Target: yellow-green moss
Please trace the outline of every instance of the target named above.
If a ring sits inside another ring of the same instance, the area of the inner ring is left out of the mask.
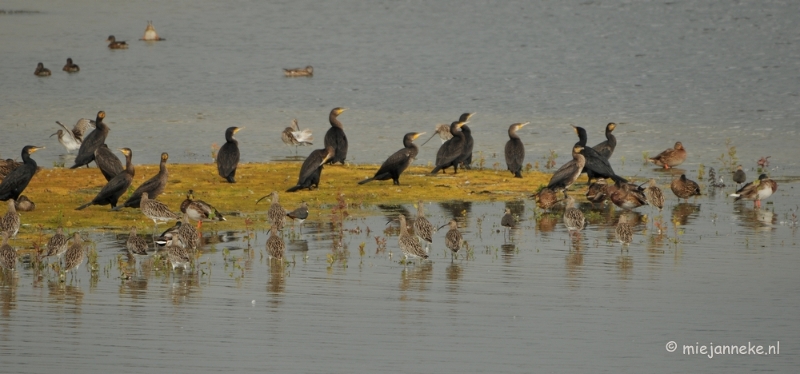
[[[391,180],[358,185],[358,181],[373,175],[378,165],[325,166],[319,190],[290,193],[282,192],[296,184],[300,163],[279,162],[241,164],[238,169],[235,184],[229,184],[218,176],[214,164],[169,164],[169,180],[165,193],[157,198],[177,211],[188,190],[193,188],[195,198],[203,200],[214,206],[228,218],[227,222],[213,223],[215,229],[244,229],[248,217],[253,225],[260,224],[270,202],[268,198],[256,206],[256,200],[274,190],[279,191],[281,204],[290,211],[302,201],[307,201],[313,213],[308,220],[317,220],[327,216],[339,193],[343,193],[349,204],[391,204],[456,200],[482,201],[524,199],[549,180],[549,174],[534,172],[525,173],[523,179],[514,178],[507,170],[480,170],[462,171],[453,176],[451,168],[448,174],[428,175],[430,168],[418,166],[410,167],[401,177],[402,186],[394,186]],[[25,237],[37,236],[39,225],[47,231],[63,225],[69,231],[92,228],[112,230],[126,230],[134,224],[141,230],[152,230],[152,223],[137,209],[126,208],[119,212],[111,212],[109,206],[92,206],[77,212],[76,207],[91,200],[106,182],[97,168],[65,169],[42,169],[33,179],[24,193],[37,204],[34,212],[21,212],[24,227],[19,233]],[[138,165],[132,188],[120,200],[120,204],[136,186],[157,173],[159,165]],[[350,209],[350,214],[358,215],[358,210]]]

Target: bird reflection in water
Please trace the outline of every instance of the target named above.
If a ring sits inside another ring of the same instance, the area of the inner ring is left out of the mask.
[[[283,262],[271,261],[269,264],[269,280],[267,284],[267,292],[275,294],[285,293],[285,283],[286,275],[285,266]]]
[[[512,243],[509,243],[501,245],[502,258],[506,260],[510,260],[518,251],[516,245]]]
[[[688,224],[691,218],[693,219],[697,217],[699,213],[701,208],[701,204],[683,203],[678,203],[672,207],[672,220],[673,224],[677,223],[681,226],[684,226]]]
[[[741,204],[739,204],[734,206],[734,212],[739,218],[739,222],[741,226],[752,229],[759,232],[769,232],[775,229],[777,222],[777,216],[774,212],[767,209],[754,209]]]
[[[561,219],[563,212],[552,212],[542,214],[537,218],[536,227],[538,232],[545,233],[553,232],[556,226]]]
[[[582,268],[584,264],[584,258],[583,251],[575,250],[568,253],[565,259],[565,263],[566,275],[571,287],[578,286],[577,282],[581,278],[582,272]]]
[[[48,282],[49,301],[54,304],[71,304],[76,308],[72,311],[77,314],[81,314],[81,309],[84,293],[79,287],[55,280],[55,281]]]
[[[428,291],[431,285],[433,265],[431,261],[425,261],[419,265],[411,267],[404,267],[401,273],[401,279],[399,287],[401,291],[405,292],[410,291]],[[400,299],[407,300],[407,295],[404,294]]]
[[[3,269],[0,269],[0,315],[7,320],[11,317],[11,311],[16,309],[17,305],[17,289],[19,278],[17,272]]]
[[[634,266],[633,257],[627,254],[625,255],[621,255],[617,257],[616,263],[620,278],[621,279],[626,280],[630,279],[633,274],[633,264]]]
[[[180,305],[186,302],[192,295],[200,290],[200,285],[199,272],[196,271],[192,272],[171,272],[173,279],[172,287],[170,289],[169,295],[171,300],[174,305]],[[169,276],[170,272],[166,275]]]

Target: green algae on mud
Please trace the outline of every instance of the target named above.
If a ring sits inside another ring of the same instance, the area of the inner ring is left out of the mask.
[[[196,199],[203,200],[214,206],[226,217],[227,221],[205,224],[217,229],[244,228],[246,224],[255,226],[266,225],[263,216],[269,207],[268,199],[256,205],[258,199],[274,190],[279,192],[281,204],[290,211],[303,200],[309,203],[311,221],[327,219],[341,192],[351,207],[375,204],[394,204],[456,200],[480,201],[525,199],[549,180],[550,175],[534,171],[525,173],[523,179],[515,178],[506,170],[470,170],[447,174],[429,175],[430,167],[412,166],[401,176],[401,186],[394,186],[391,181],[375,181],[360,186],[358,182],[373,175],[379,165],[326,166],[323,171],[319,189],[287,193],[283,191],[295,184],[301,164],[288,162],[239,164],[236,184],[229,184],[218,176],[214,164],[168,164],[169,176],[166,192],[157,198],[176,212],[191,188]],[[150,232],[154,224],[137,209],[126,208],[118,212],[110,212],[110,206],[91,206],[78,212],[75,208],[91,200],[106,182],[97,168],[65,169],[42,169],[33,179],[24,193],[37,204],[34,212],[21,212],[23,225],[20,235],[24,238],[38,236],[40,229],[53,230],[61,225],[71,231],[78,229],[126,231],[134,224],[142,232]],[[158,172],[158,165],[138,165],[133,183],[128,192],[121,197],[120,203],[140,184]],[[351,209],[350,214],[359,216],[358,209]]]

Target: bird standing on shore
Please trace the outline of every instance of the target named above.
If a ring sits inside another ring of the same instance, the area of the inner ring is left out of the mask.
[[[325,162],[331,164],[339,162],[344,165],[348,150],[348,141],[343,129],[342,123],[338,120],[338,116],[348,108],[342,108],[338,107],[333,109],[332,109],[329,115],[329,120],[331,127],[326,133],[324,140],[324,146],[333,148],[335,152],[334,156]]]
[[[505,146],[505,158],[508,170],[517,178],[522,178],[521,172],[525,156],[525,148],[520,138],[516,132],[523,127],[529,124],[531,122],[525,122],[523,123],[516,123],[511,125],[508,130],[508,134],[510,139]]]
[[[126,192],[128,188],[131,184],[135,174],[135,170],[132,161],[132,151],[128,148],[123,148],[119,150],[126,156],[126,167],[124,171],[119,173],[110,180],[107,183],[93,199],[93,200],[75,209],[77,210],[81,210],[91,205],[106,205],[110,204],[112,209],[116,207],[118,200],[122,194]]]
[[[324,149],[319,149],[311,152],[302,165],[300,170],[297,184],[286,191],[287,192],[294,192],[307,187],[310,191],[314,187],[318,188],[324,163],[334,157],[335,151],[333,147],[327,147]]]
[[[169,175],[167,167],[167,162],[169,157],[168,153],[164,152],[161,155],[158,173],[137,187],[127,200],[122,204],[113,210],[119,210],[125,207],[139,208],[142,194],[147,192],[150,199],[155,199],[164,192],[168,181]]]
[[[226,142],[218,151],[216,160],[219,176],[226,179],[230,183],[235,183],[235,175],[240,159],[240,153],[237,140],[233,137],[236,133],[243,129],[238,127],[230,127],[225,130],[225,135]]]
[[[300,226],[300,230],[301,234],[304,221],[308,218],[309,214],[308,205],[304,200],[297,209],[287,213],[285,215],[293,220],[293,228],[295,221],[299,222]]]
[[[106,144],[103,144],[95,150],[95,162],[98,167],[105,178],[109,181],[125,169],[124,168],[121,162],[111,151]]]
[[[450,131],[453,136],[451,139],[443,143],[437,152],[435,167],[431,172],[431,174],[437,174],[441,169],[444,173],[445,169],[452,166],[454,169],[454,174],[457,174],[458,167],[461,156],[463,152],[465,141],[465,136],[461,129],[466,122],[454,121],[450,126]]]
[[[12,199],[8,199],[7,204],[8,208],[7,211],[0,220],[0,231],[4,232],[8,232],[10,237],[15,237],[17,234],[21,226],[21,220],[19,215],[16,211],[15,205],[15,201]]]
[[[9,199],[18,199],[36,173],[38,168],[36,161],[29,156],[40,149],[44,149],[46,147],[39,147],[28,145],[23,148],[21,152],[21,157],[23,161],[22,165],[18,166],[7,174],[0,183],[0,201],[5,201]]]
[[[400,175],[407,169],[417,156],[419,151],[418,147],[412,142],[425,133],[417,133],[411,132],[404,135],[403,140],[404,148],[397,151],[386,159],[374,176],[359,182],[359,184],[364,184],[374,180],[385,180],[392,179],[394,185],[400,185],[399,180]]]
[[[599,155],[607,160],[609,160],[614,151],[617,144],[616,137],[612,133],[616,127],[616,124],[612,122],[607,124],[605,131],[606,140],[592,147]]]

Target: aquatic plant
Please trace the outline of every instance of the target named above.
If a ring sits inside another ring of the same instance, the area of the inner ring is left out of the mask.
[[[546,156],[546,161],[545,168],[548,170],[554,168],[556,165],[556,160],[558,156],[558,155],[555,150],[550,149],[548,154],[550,155]]]
[[[734,172],[739,162],[737,155],[736,147],[733,144],[732,140],[728,137],[725,142],[726,152],[721,154],[721,156],[717,159],[721,162],[722,166],[720,169],[722,171],[726,170],[730,172]]]
[[[650,163],[649,158],[649,152],[647,151],[642,151],[642,160],[644,165],[648,165]]]

